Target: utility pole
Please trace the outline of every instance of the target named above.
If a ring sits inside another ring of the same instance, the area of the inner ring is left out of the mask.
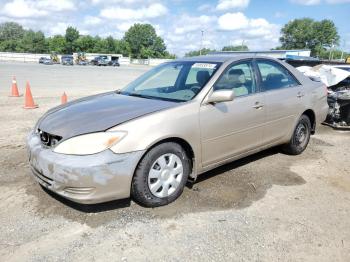
[[[200,55],[202,55],[203,41],[204,30],[201,30],[201,40],[200,51]]]

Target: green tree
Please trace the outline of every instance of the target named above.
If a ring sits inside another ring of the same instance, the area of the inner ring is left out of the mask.
[[[115,39],[111,36],[109,36],[104,40],[106,41],[106,45],[107,53],[116,53],[116,43]]]
[[[341,51],[343,50],[335,49],[329,49],[327,50],[322,50],[320,54],[319,53],[319,58],[324,59],[329,59],[331,56],[331,59],[343,59],[347,58],[350,54],[350,53],[344,52]]]
[[[116,40],[116,53],[121,54],[124,56],[131,56],[131,49],[129,43],[127,42],[123,39],[121,40]]]
[[[60,54],[61,54],[65,53],[66,47],[66,40],[64,36],[60,35],[56,35],[54,36],[47,39],[47,40],[49,51],[50,52],[56,52]]]
[[[25,33],[25,31],[22,26],[17,23],[11,22],[8,22],[0,24],[0,51],[22,51],[20,45],[20,41],[23,37]]]
[[[46,39],[45,41],[45,36],[42,32],[38,31],[39,32],[35,32],[32,30],[28,30],[24,35],[19,44],[20,47],[23,52],[38,53],[44,53],[48,51],[48,45]]]
[[[248,46],[244,45],[240,45],[236,46],[231,45],[229,46],[224,46],[222,49],[222,51],[249,51],[249,50]]]
[[[57,35],[46,38],[44,34],[40,31],[36,32],[32,30],[25,30],[20,24],[11,22],[0,24],[0,51],[19,52],[31,52],[35,53],[54,52],[58,54],[71,54],[75,52],[115,53],[139,58],[174,58],[175,56],[169,53],[166,49],[163,39],[157,35],[154,28],[148,24],[136,24],[132,26],[122,39],[115,39],[111,36],[104,38],[97,36],[93,37],[89,35],[81,36],[76,28],[71,27],[67,27],[65,35]]]
[[[213,49],[203,48],[200,50],[191,51],[185,54],[186,57],[189,57],[202,55],[206,55],[211,52],[215,52],[217,50]]]
[[[16,40],[21,39],[24,35],[25,31],[21,25],[17,23],[13,22],[6,22],[1,24],[0,25],[0,41],[11,40]]]
[[[75,50],[76,52],[76,47],[75,42],[79,37],[79,32],[76,28],[69,26],[66,30],[65,36],[66,44],[66,50],[65,50],[67,54],[72,54]]]
[[[149,24],[134,24],[125,34],[123,39],[128,43],[130,49],[131,57],[135,58],[164,57],[165,53],[166,47],[163,40],[157,35],[155,30],[153,26]]]
[[[94,45],[93,52],[96,53],[108,53],[108,48],[106,39],[104,39],[98,36],[96,36],[92,39],[94,39]]]
[[[95,39],[91,36],[87,35],[85,36],[80,36],[75,42],[76,51],[81,52],[93,52],[95,44]]]
[[[328,47],[338,44],[340,38],[338,34],[337,29],[332,21],[325,19],[321,21],[316,21],[310,18],[305,18],[301,19],[296,19],[289,22],[281,29],[281,34],[280,41],[282,45],[280,48],[283,49],[311,49],[312,55],[317,56]]]

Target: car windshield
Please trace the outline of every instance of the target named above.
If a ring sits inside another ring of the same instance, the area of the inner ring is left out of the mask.
[[[179,62],[172,62],[163,64],[152,69],[131,83],[119,92],[121,94],[140,97],[180,102],[188,101],[194,98],[213,75],[222,63],[210,62],[197,62],[181,61]]]

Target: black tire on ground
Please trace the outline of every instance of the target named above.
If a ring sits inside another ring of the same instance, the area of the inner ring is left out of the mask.
[[[296,126],[292,136],[289,142],[286,144],[282,146],[282,151],[287,154],[294,155],[298,155],[302,153],[306,148],[309,142],[311,133],[311,123],[309,117],[305,115],[302,115],[299,120]]]
[[[137,167],[132,181],[131,190],[131,195],[134,201],[143,206],[148,207],[156,207],[166,205],[176,200],[182,193],[191,171],[191,162],[185,151],[179,144],[172,142],[167,142],[162,144],[158,145],[153,148],[144,156],[140,162]],[[164,197],[158,197],[152,193],[149,184],[149,176],[151,169],[155,167],[156,161],[163,156],[169,154],[176,155],[181,162],[183,168],[182,177],[173,193],[168,196]]]

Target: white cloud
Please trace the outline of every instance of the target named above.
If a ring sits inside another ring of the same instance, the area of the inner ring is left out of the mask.
[[[28,1],[20,0],[14,0],[14,1],[6,3],[3,8],[1,12],[3,14],[10,17],[15,17],[22,18],[31,17],[44,16],[48,15],[48,12],[44,10],[40,10],[33,7],[33,3]]]
[[[37,0],[39,1],[31,0],[12,0],[5,4],[0,12],[4,15],[9,17],[20,18],[28,18],[32,17],[34,18],[38,17],[49,16],[53,12],[58,12],[70,10],[74,10],[75,6],[73,2],[69,0],[62,0],[58,1],[52,0]]]
[[[38,8],[50,11],[56,11],[61,12],[59,11],[75,10],[75,5],[73,1],[67,0],[41,0],[37,1],[32,1],[36,3],[36,5]]]
[[[125,20],[142,19],[159,17],[164,15],[168,12],[167,8],[163,5],[159,3],[155,3],[157,4],[152,4],[146,7],[144,7],[137,9],[127,8],[117,7],[105,8],[101,10],[100,15],[100,16],[108,19]]]
[[[138,3],[143,3],[146,1],[144,0],[91,0],[91,3],[94,5],[98,5],[103,4],[105,5],[120,4],[128,5]]]
[[[159,36],[163,36],[165,32],[162,28],[161,25],[157,24],[153,24],[153,26],[155,29],[157,35]]]
[[[291,0],[292,3],[294,3],[302,5],[316,5],[321,3],[321,0]]]
[[[339,4],[346,3],[350,3],[350,0],[326,0],[327,3],[332,4]]]
[[[84,24],[89,25],[98,25],[102,23],[102,19],[98,17],[92,16],[85,16],[84,20]]]
[[[118,29],[119,30],[123,32],[125,32],[132,26],[136,23],[149,23],[146,21],[129,21],[125,22],[122,22],[117,24],[116,26]]]
[[[248,36],[258,36],[267,35],[273,31],[279,30],[279,26],[269,23],[266,19],[262,18],[250,19],[240,12],[235,13],[227,13],[223,15],[218,18],[218,29],[226,31],[241,31],[242,34]]]
[[[177,34],[182,34],[191,32],[195,31],[199,31],[207,28],[211,26],[209,25],[215,24],[216,20],[216,17],[212,16],[203,15],[198,17],[194,17],[187,15],[182,15],[175,23],[175,28],[174,33]]]
[[[54,25],[55,26],[50,27],[50,35],[65,34],[66,29],[69,25],[69,24],[64,22],[60,22]]]
[[[250,1],[248,0],[219,0],[219,2],[217,6],[216,7],[217,10],[221,10],[238,9],[243,9],[247,7],[248,7]]]
[[[219,17],[218,21],[219,29],[224,30],[236,30],[245,28],[249,25],[249,21],[247,17],[242,13],[240,12],[236,12],[238,13],[227,13]]]
[[[172,24],[172,25],[164,36],[165,42],[170,52],[175,53],[180,56],[189,51],[194,50],[198,50],[202,47],[219,50],[224,46],[231,45],[241,45],[243,41],[251,50],[269,49],[278,46],[280,33],[280,26],[272,23],[263,18],[250,18],[246,16],[240,11],[235,13],[228,13],[224,14],[219,17],[213,16],[194,16],[184,15],[177,17],[177,21]],[[201,31],[203,30],[204,34],[202,39]]]
[[[294,3],[302,5],[316,5],[324,3],[329,4],[337,4],[350,3],[350,0],[289,0],[293,3]]]

